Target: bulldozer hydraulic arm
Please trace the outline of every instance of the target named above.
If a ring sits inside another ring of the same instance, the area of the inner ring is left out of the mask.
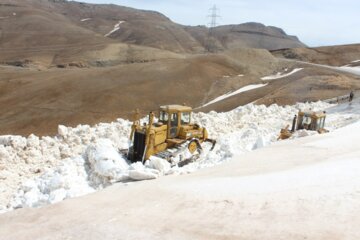
[[[205,139],[205,142],[209,142],[212,143],[212,146],[210,150],[211,152],[213,150],[216,144],[216,140],[210,139]]]

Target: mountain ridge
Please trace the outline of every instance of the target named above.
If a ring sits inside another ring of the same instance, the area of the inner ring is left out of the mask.
[[[93,4],[71,1],[33,0],[22,1],[16,0],[13,1],[5,0],[3,4],[4,8],[2,13],[8,18],[0,20],[0,27],[6,33],[6,26],[1,25],[10,24],[14,21],[21,22],[21,18],[17,18],[18,14],[13,16],[8,14],[20,10],[27,14],[34,12],[41,16],[47,24],[38,24],[33,27],[31,19],[26,19],[28,31],[39,31],[50,28],[56,29],[56,25],[50,20],[56,18],[58,22],[63,24],[62,28],[71,28],[80,27],[79,31],[90,31],[99,38],[103,37],[102,41],[114,41],[126,44],[132,44],[161,49],[178,53],[202,53],[206,52],[208,35],[209,29],[195,26],[187,26],[176,23],[163,14],[155,11],[143,10],[112,4]],[[221,51],[239,47],[263,48],[270,50],[297,47],[303,47],[306,45],[299,41],[297,37],[288,35],[280,28],[257,23],[251,23],[225,25],[214,28],[214,35],[216,39],[216,48]],[[62,38],[71,38],[64,33]],[[90,40],[94,37],[86,36],[86,40]],[[237,33],[233,30],[241,30]],[[117,30],[115,26],[119,24]],[[258,39],[254,42],[254,37]]]

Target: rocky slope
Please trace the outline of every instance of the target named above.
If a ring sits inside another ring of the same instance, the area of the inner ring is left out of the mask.
[[[271,50],[284,48],[282,46],[287,46],[287,48],[306,47],[296,36],[289,36],[281,29],[276,27],[268,26],[258,23],[244,23],[244,24],[220,26],[217,27],[212,30],[212,34],[213,40],[211,44],[213,49],[217,51],[240,48],[259,48]],[[203,44],[204,48],[208,43],[209,39],[208,35],[209,29],[203,26],[199,26],[197,27],[186,27],[187,31],[196,39]]]

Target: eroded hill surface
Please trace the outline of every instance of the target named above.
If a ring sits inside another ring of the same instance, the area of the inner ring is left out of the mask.
[[[36,60],[41,60],[48,63],[52,60],[58,61],[62,58],[73,58],[74,52],[76,56],[81,57],[84,52],[104,49],[107,45],[115,42],[120,43],[140,45],[180,53],[202,53],[206,51],[209,28],[203,27],[194,27],[184,26],[173,22],[168,18],[160,13],[152,11],[147,11],[114,5],[90,4],[75,2],[43,0],[29,0],[25,1],[15,0],[2,0],[0,12],[0,22],[1,36],[0,47],[7,50],[9,56],[4,59],[15,59],[17,50],[21,48],[26,51],[19,58],[36,55]],[[272,49],[300,47],[305,46],[296,37],[288,36],[283,30],[273,27],[269,27],[256,23],[247,23],[238,25],[220,26],[214,29],[215,45],[218,50],[245,47]],[[48,54],[49,50],[54,55]]]

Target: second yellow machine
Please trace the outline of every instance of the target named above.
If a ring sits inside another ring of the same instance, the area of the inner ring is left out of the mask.
[[[320,134],[326,133],[329,132],[325,127],[326,112],[324,111],[319,111],[317,112],[309,110],[304,110],[306,111],[299,110],[298,115],[294,117],[291,130],[289,130],[289,125],[288,125],[280,131],[280,135],[278,139],[286,139],[290,138],[295,131],[302,130],[316,131]]]

